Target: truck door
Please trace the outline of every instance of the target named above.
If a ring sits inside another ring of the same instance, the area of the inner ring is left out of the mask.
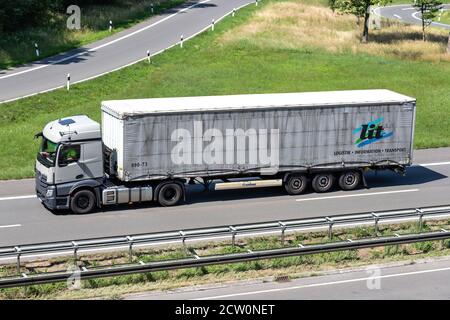
[[[68,145],[62,145],[59,150],[58,155],[58,160],[55,177],[55,183],[58,184],[69,182],[75,182],[82,179],[86,178],[83,172],[82,168],[80,164],[81,154],[81,144],[70,144]]]

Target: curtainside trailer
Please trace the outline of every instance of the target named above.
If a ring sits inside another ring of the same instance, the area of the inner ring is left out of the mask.
[[[43,137],[36,161],[36,191],[40,200],[50,209],[69,209],[75,213],[87,213],[98,207],[117,204],[156,201],[164,206],[176,205],[185,199],[186,184],[197,181],[207,186],[213,181],[215,189],[245,188],[283,185],[288,194],[299,195],[309,187],[318,192],[327,192],[336,184],[343,190],[356,189],[364,180],[364,171],[389,169],[401,173],[412,163],[412,157],[416,102],[414,98],[387,90],[358,90],[350,91],[241,95],[103,101],[101,107],[102,125],[83,115],[68,117],[50,122],[38,136]]]

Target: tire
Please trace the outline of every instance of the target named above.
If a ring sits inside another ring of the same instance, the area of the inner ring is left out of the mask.
[[[304,175],[290,175],[287,180],[284,184],[285,189],[289,195],[299,195],[303,193],[306,189],[307,188],[308,180],[306,176]]]
[[[178,204],[181,200],[183,195],[183,191],[181,186],[177,183],[165,183],[160,189],[158,193],[158,202],[163,206],[173,206]]]
[[[70,200],[70,208],[73,213],[78,214],[86,214],[92,212],[96,204],[96,199],[95,195],[92,191],[84,189],[85,190],[81,190],[74,193]]]
[[[360,185],[361,181],[361,176],[360,172],[356,171],[348,171],[344,172],[340,175],[338,184],[342,190],[353,190],[357,188]]]
[[[329,191],[333,186],[334,182],[334,177],[332,174],[326,173],[320,173],[315,175],[312,181],[312,187],[315,191],[320,193]]]

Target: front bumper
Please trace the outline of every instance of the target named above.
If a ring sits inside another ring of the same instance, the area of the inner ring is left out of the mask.
[[[60,210],[69,209],[69,196],[57,196],[57,191],[56,186],[52,185],[48,185],[43,177],[36,174],[35,182],[36,184],[36,194],[38,198],[43,204],[46,207],[51,210],[56,210],[54,209]]]

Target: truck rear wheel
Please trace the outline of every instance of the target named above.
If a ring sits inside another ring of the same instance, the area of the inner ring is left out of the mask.
[[[86,214],[91,212],[96,204],[96,199],[94,194],[92,191],[84,189],[85,190],[80,190],[74,193],[70,200],[70,208],[73,213],[78,214]]]
[[[326,173],[320,173],[315,175],[312,181],[312,186],[315,192],[325,192],[329,191],[332,187],[334,182],[334,177],[332,174]]]
[[[361,174],[357,171],[346,171],[341,174],[339,178],[339,185],[342,190],[353,190],[358,187],[361,181]]]
[[[165,183],[160,189],[158,193],[158,202],[163,206],[173,206],[177,204],[181,201],[183,195],[183,191],[181,186],[179,184],[175,183]]]
[[[308,181],[307,177],[304,175],[290,175],[284,185],[285,189],[289,195],[298,195],[303,193],[306,189]]]

